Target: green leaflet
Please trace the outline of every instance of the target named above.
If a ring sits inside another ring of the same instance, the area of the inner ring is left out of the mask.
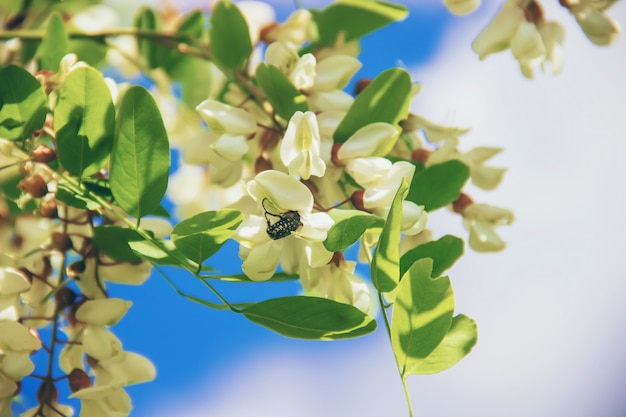
[[[334,221],[333,225],[329,230],[324,245],[327,250],[333,252],[342,250],[354,244],[362,235],[367,229],[375,227],[381,227],[385,224],[383,219],[374,215],[358,210],[333,209],[328,213]]]
[[[399,256],[400,233],[402,218],[402,202],[408,186],[404,177],[396,194],[377,244],[371,266],[371,276],[373,285],[381,292],[388,292],[393,290],[397,285],[400,279],[399,271],[400,254]]]
[[[358,95],[335,132],[333,138],[335,143],[344,143],[359,129],[369,124],[377,122],[386,122],[397,127],[399,121],[407,118],[411,97],[411,91],[412,85],[410,75],[405,70],[398,68],[393,68],[385,71],[375,78],[370,85]],[[380,150],[381,155],[386,154],[393,146],[395,141],[390,141],[386,149]]]
[[[432,259],[426,258],[414,263],[399,283],[397,288],[391,323],[391,342],[402,374],[405,378],[412,368],[431,354],[443,340],[451,325],[454,306],[454,297],[448,277],[432,279]]]
[[[46,32],[40,45],[37,52],[40,61],[41,69],[46,69],[58,73],[60,60],[65,56],[68,51],[68,38],[65,32],[64,24],[61,16],[57,13],[53,13],[50,17],[46,28]]]
[[[169,144],[167,134],[158,108],[153,98],[145,88],[138,86],[129,87],[119,106],[117,124],[111,162],[110,179],[111,191],[116,201],[124,211],[133,217],[140,218],[157,210],[167,188],[170,163]]]
[[[357,337],[372,332],[377,327],[374,319],[351,305],[341,303],[323,298],[303,296],[290,296],[267,300],[245,308],[242,312],[250,321],[254,322],[285,336],[304,339],[330,340]]]
[[[99,250],[114,259],[121,262],[135,262],[141,259],[131,248],[129,244],[131,242],[144,241],[144,238],[139,235],[135,230],[116,226],[99,226],[94,228],[93,242]]]
[[[190,218],[184,220],[175,226],[172,232],[171,239],[178,250],[189,259],[200,264],[218,251],[222,246],[233,234],[239,225],[243,220],[243,215],[240,211],[232,209],[224,209],[219,211],[211,211],[200,213]]]
[[[308,110],[306,97],[299,92],[285,75],[277,68],[263,63],[262,63],[257,66],[255,75],[258,83],[265,93],[269,102],[272,104],[276,113],[285,120],[289,120],[296,111],[300,111],[304,112]]]
[[[210,17],[210,28],[209,33],[211,45],[215,60],[226,68],[235,70],[244,69],[247,63],[252,50],[252,46],[248,26],[245,19],[237,7],[229,0],[220,0],[216,5],[213,10]]]
[[[34,130],[39,129],[43,126],[47,112],[46,105],[46,96],[39,82],[28,72],[20,67],[13,65],[9,65],[0,69],[0,116],[0,137],[12,140],[24,140],[30,137]]]
[[[406,252],[400,259],[400,276],[403,276],[413,263],[420,259],[427,258],[431,258],[433,261],[432,277],[438,277],[447,269],[451,267],[454,263],[463,253],[463,240],[451,235],[446,235],[438,240],[425,243],[414,248]]]
[[[406,371],[408,374],[419,375],[434,374],[445,370],[453,366],[470,353],[470,352],[477,342],[477,327],[475,321],[463,314],[453,317],[451,325],[442,342],[435,349],[432,353],[422,360],[413,361]]]
[[[103,166],[111,151],[115,127],[115,114],[110,92],[101,73],[92,67],[82,67],[74,70],[67,76],[58,94],[58,100],[54,110],[54,130],[56,130],[59,159],[64,168],[75,176],[90,175],[96,172]]]
[[[340,33],[344,33],[347,41],[357,39],[394,21],[403,20],[408,14],[408,10],[405,6],[388,2],[369,0],[339,0],[322,10],[312,10],[318,29],[319,43],[325,46],[333,43]]]
[[[424,205],[426,211],[432,211],[445,206],[455,201],[459,196],[462,188],[469,177],[470,171],[468,166],[457,160],[451,160],[428,167],[420,170],[418,165],[412,180],[408,195],[406,199],[420,205]]]

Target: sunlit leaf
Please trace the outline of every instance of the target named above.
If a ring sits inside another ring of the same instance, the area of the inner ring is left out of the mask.
[[[90,67],[82,67],[73,70],[66,78],[58,94],[58,101],[54,111],[54,128],[56,132],[59,159],[64,168],[76,176],[89,175],[98,171],[110,155],[115,128],[115,115],[111,94],[100,72]]]
[[[65,32],[64,24],[61,16],[57,13],[51,14],[47,24],[46,31],[38,50],[41,69],[46,69],[55,72],[59,71],[59,64],[64,55],[66,55],[68,51],[68,38]]]
[[[265,93],[268,100],[272,105],[277,114],[287,121],[296,111],[300,111],[304,112],[308,110],[306,99],[280,70],[274,66],[261,63],[256,70],[256,75],[257,81]]]
[[[395,196],[387,218],[385,222],[375,250],[371,266],[371,272],[372,282],[377,289],[381,292],[393,291],[400,279],[400,274],[399,263],[400,259],[399,250],[401,225],[402,221],[402,203],[404,195],[408,187],[407,183],[404,178]]]
[[[174,227],[171,236],[173,242],[179,251],[187,257],[197,263],[201,263],[217,252],[222,246],[233,234],[243,219],[243,215],[240,211],[232,209],[224,209],[219,211],[211,211],[200,213],[192,217],[182,221]]]
[[[131,242],[143,241],[145,240],[139,233],[132,229],[115,226],[99,226],[94,228],[93,241],[97,248],[110,257],[118,261],[131,263],[141,260],[131,248],[129,244]]]
[[[0,116],[0,137],[12,140],[23,140],[30,137],[34,130],[39,129],[43,126],[46,115],[46,96],[39,82],[27,71],[17,66],[9,65],[0,69]]]
[[[138,86],[134,86],[129,88],[123,97],[119,106],[116,132],[111,161],[110,178],[111,190],[116,201],[127,213],[134,217],[139,218],[151,213],[158,208],[167,188],[170,163],[169,144],[167,134],[158,108],[153,98],[145,88]]]
[[[450,268],[463,253],[463,240],[451,235],[446,235],[438,240],[425,243],[418,246],[406,252],[400,259],[400,276],[403,276],[415,261],[425,258],[431,258],[433,261],[433,266],[432,277],[439,277],[446,269]]]
[[[434,351],[423,360],[412,363],[407,369],[407,374],[419,375],[432,374],[443,371],[453,366],[470,353],[477,341],[477,327],[475,321],[464,315],[457,315],[452,320],[450,328],[441,343],[436,347]]]
[[[377,216],[358,210],[334,209],[328,213],[334,221],[333,225],[329,230],[324,245],[327,250],[333,252],[342,250],[354,244],[367,229],[375,227],[382,227],[384,224],[384,220]]]
[[[345,40],[357,39],[392,22],[404,19],[409,14],[406,6],[385,1],[363,0],[339,0],[321,11],[313,10],[314,18],[318,28],[319,36],[319,44],[328,45],[334,42],[340,33],[345,34]]]
[[[459,196],[462,188],[470,175],[469,167],[461,162],[456,160],[451,160],[416,171],[413,177],[409,191],[406,199],[420,205],[424,205],[426,211],[431,211],[445,206],[455,201]]]
[[[210,16],[210,34],[211,46],[216,60],[222,65],[229,69],[244,69],[252,50],[252,46],[247,23],[237,6],[229,0],[220,0],[214,7]]]
[[[333,137],[335,143],[342,143],[346,141],[359,129],[369,124],[377,122],[386,122],[397,127],[399,121],[407,118],[411,97],[412,84],[410,76],[404,69],[393,68],[383,72],[378,76],[358,95],[335,132]],[[389,141],[386,150],[380,150],[385,155],[393,146],[395,141]]]
[[[341,303],[324,298],[301,296],[291,296],[271,299],[249,306],[243,310],[243,314],[250,320],[285,336],[304,339],[330,340],[361,336],[376,329],[376,323],[373,318],[351,305]]]
[[[391,323],[391,336],[392,346],[400,367],[401,373],[405,377],[415,364],[422,361],[431,354],[440,343],[450,328],[454,307],[454,297],[448,277],[431,278],[432,268],[432,259],[426,258],[414,263],[402,279],[397,288]]]

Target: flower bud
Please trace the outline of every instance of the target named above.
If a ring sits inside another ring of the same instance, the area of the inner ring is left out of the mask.
[[[86,264],[83,260],[79,260],[74,262],[67,267],[67,273],[69,277],[74,278],[78,278],[81,274],[85,272],[86,268]]]
[[[423,148],[419,148],[414,150],[411,155],[411,160],[415,162],[421,163],[425,164],[429,157],[432,152],[428,150]]]
[[[533,23],[537,23],[542,20],[544,15],[543,10],[540,4],[533,0],[528,4],[524,10],[524,14],[526,21]]]
[[[41,144],[34,149],[31,153],[32,159],[37,162],[43,163],[47,163],[51,162],[55,160],[57,156],[54,150],[46,145]]]
[[[51,248],[57,250],[61,252],[65,252],[72,249],[72,241],[68,235],[64,233],[58,232],[52,232],[50,238],[51,242]]]
[[[53,198],[49,199],[43,199],[39,208],[39,214],[43,217],[53,219],[58,218],[57,203],[56,199]]]
[[[55,293],[55,302],[59,310],[62,310],[74,304],[76,297],[76,293],[71,289],[66,286],[64,286]]]
[[[76,368],[69,373],[68,378],[68,382],[70,390],[73,393],[92,386],[91,378],[82,369]]]
[[[368,78],[363,78],[365,79],[361,79],[356,83],[354,93],[357,95],[361,93],[364,89],[372,83],[372,79]]]
[[[51,404],[57,402],[58,398],[58,392],[55,386],[51,381],[45,380],[39,387],[37,394],[37,399],[40,404]]]
[[[261,155],[256,158],[254,166],[255,172],[257,174],[263,171],[269,170],[273,169],[273,165],[271,161],[272,160],[267,159],[265,155]]]
[[[39,174],[35,174],[28,177],[19,182],[18,186],[21,190],[26,192],[34,198],[39,198],[45,196],[48,192],[47,184],[43,178]]]
[[[369,211],[365,208],[364,203],[364,194],[365,190],[357,190],[350,196],[350,201],[357,210],[365,211]]]
[[[473,200],[467,195],[463,193],[461,193],[457,200],[455,200],[452,204],[453,211],[462,215],[465,212],[466,208],[473,204]]]
[[[341,167],[345,166],[345,164],[339,159],[338,154],[338,153],[340,149],[343,144],[341,143],[337,143],[332,146],[331,153],[331,160],[336,166]]]

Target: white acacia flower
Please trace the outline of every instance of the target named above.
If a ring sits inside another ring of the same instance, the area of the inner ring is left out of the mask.
[[[266,41],[271,42],[279,42],[291,45],[297,48],[301,47],[309,38],[311,29],[310,28],[313,18],[312,14],[308,10],[300,8],[292,13],[285,22],[270,28],[264,35]]]
[[[19,271],[13,268],[0,267],[0,321],[17,321],[19,317],[20,299],[20,294],[28,290],[31,285],[27,278]]]
[[[281,143],[280,152],[280,156],[283,163],[289,168],[289,175],[298,176],[304,179],[308,179],[313,175],[317,177],[322,177],[325,172],[326,166],[320,155],[321,149],[321,142],[319,130],[315,114],[309,111],[305,113],[299,111],[294,114],[290,120],[286,131]]]
[[[463,210],[462,214],[464,219],[464,226],[470,230],[469,244],[471,248],[478,252],[493,252],[503,250],[506,245],[505,243],[496,232],[496,227],[502,225],[507,225],[512,223],[514,219],[514,215],[510,210],[485,204],[481,204],[473,203]]]
[[[390,124],[382,122],[376,122],[364,126],[356,131],[347,141],[340,146],[337,155],[338,160],[345,164],[350,160],[357,158],[361,158],[373,156],[383,156],[390,147],[389,145],[393,142],[398,135],[397,129]]]
[[[59,412],[64,417],[71,417],[74,415],[74,411],[72,407],[60,404],[55,401],[50,404],[44,404],[42,408],[40,409],[39,405],[36,406],[20,414],[20,417],[59,417]]]
[[[31,374],[34,369],[34,365],[30,359],[30,354],[35,351],[41,348],[41,341],[31,333],[27,327],[15,321],[0,322],[0,373],[14,381],[18,381],[27,375]]]
[[[259,212],[264,216],[248,215],[237,230],[234,237],[240,244],[240,256],[244,261],[242,267],[245,274],[252,280],[261,281],[271,278],[283,257],[283,269],[289,273],[297,273],[297,265],[305,261],[307,265],[314,267],[326,264],[332,256],[322,245],[333,222],[327,213],[313,213],[313,196],[306,186],[290,175],[274,170],[268,170],[257,174],[255,178],[248,182],[247,188],[250,195],[256,202]],[[274,228],[277,222],[283,221],[290,212],[292,222],[281,237],[270,238],[268,231],[268,221]],[[295,212],[299,218],[293,217]]]
[[[621,30],[620,25],[613,19],[604,12],[617,1],[613,0],[607,0],[603,1],[593,0],[579,0],[577,1],[566,1],[566,6],[575,17],[577,22],[589,40],[597,45],[603,46],[612,44],[617,38]]]
[[[517,0],[508,0],[490,23],[476,38],[472,44],[472,48],[479,56],[481,60],[493,53],[503,51],[510,48],[514,56],[518,60],[522,74],[528,78],[532,78],[534,74],[534,68],[541,63],[542,69],[545,62],[551,62],[554,74],[558,73],[564,65],[560,46],[563,41],[563,31],[561,25],[554,21],[546,21],[543,15],[543,11],[538,3],[534,2],[524,6]]]
[[[256,119],[250,113],[243,109],[231,106],[215,100],[207,99],[200,103],[196,108],[202,118],[207,124],[211,131],[218,135],[226,133],[237,136],[239,135],[246,136],[254,134],[257,128]]]
[[[274,42],[268,46],[265,55],[265,60],[268,65],[272,65],[281,70],[298,90],[306,90],[311,88],[314,84],[316,76],[316,61],[315,56],[309,53],[299,56],[297,49],[292,45],[279,42]]]
[[[120,341],[109,331],[104,326],[110,326],[118,322],[129,309],[132,303],[118,298],[105,298],[94,300],[88,300],[78,308],[75,315],[77,320],[86,324],[82,337],[83,348],[88,355],[98,360],[105,360],[110,358],[122,351],[122,346]]]
[[[470,128],[462,128],[438,124],[416,114],[410,114],[408,118],[401,123],[404,131],[410,134],[413,140],[413,146],[420,148],[423,147],[422,139],[416,134],[421,131],[429,143],[437,143],[447,139],[458,137],[469,132]]]
[[[370,289],[368,285],[355,275],[354,270],[356,266],[356,262],[342,260],[336,263],[334,261],[319,268],[308,268],[305,273],[301,275],[301,281],[306,294],[315,296],[319,296],[339,302],[352,305],[365,313],[371,312],[372,308],[372,299]]]

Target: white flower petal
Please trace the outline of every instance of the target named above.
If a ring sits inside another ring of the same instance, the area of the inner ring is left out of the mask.
[[[314,89],[317,91],[328,91],[336,89],[343,89],[348,83],[352,77],[362,66],[361,62],[353,56],[345,55],[334,55],[320,61],[317,65],[316,69],[317,75],[315,79]]]
[[[103,327],[89,325],[85,327],[82,339],[83,347],[87,354],[99,361],[109,359],[115,355],[122,351],[122,345],[119,339],[111,332]]]
[[[115,324],[117,322],[123,317],[132,305],[132,302],[117,298],[105,298],[107,299],[88,300],[80,306],[76,312],[76,319],[87,324],[95,326],[102,326]]]
[[[270,240],[266,242],[252,247],[242,265],[243,272],[253,281],[264,281],[270,279],[274,274],[280,260],[281,250],[284,240]]]
[[[398,134],[397,129],[390,124],[381,122],[377,122],[366,125],[355,132],[346,142],[342,144],[336,156],[344,162],[350,159],[374,156],[381,156],[385,155],[394,142]]]
[[[233,107],[215,100],[205,100],[198,105],[196,109],[212,131],[217,134],[228,133],[234,135],[240,135],[247,136],[256,132],[257,127],[255,118],[245,110],[239,108]]]
[[[313,197],[310,190],[296,178],[282,172],[273,170],[267,170],[256,175],[254,179],[248,182],[247,187],[249,193],[260,206],[265,198],[269,199],[268,209],[276,209],[276,213],[286,212],[292,210],[298,211],[300,215],[311,212],[313,205]]]
[[[241,161],[242,157],[248,152],[249,148],[248,142],[244,136],[239,135],[235,136],[228,134],[223,134],[211,145],[212,149],[221,157],[231,162],[236,162]]]

